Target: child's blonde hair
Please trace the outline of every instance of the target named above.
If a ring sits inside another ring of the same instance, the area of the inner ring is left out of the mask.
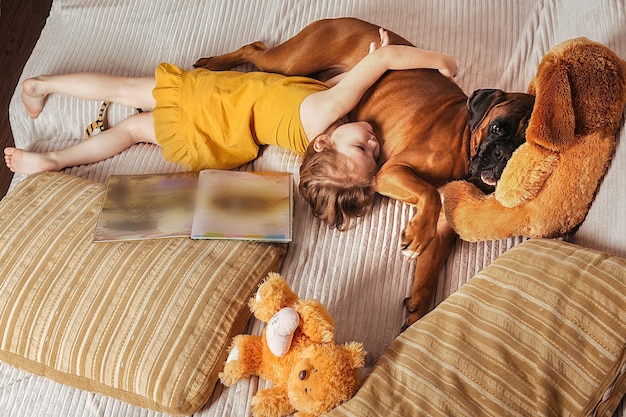
[[[316,151],[311,143],[306,150],[300,170],[299,192],[309,204],[314,215],[318,218],[328,223],[329,227],[344,230],[348,228],[351,218],[364,215],[372,204],[374,195],[373,184],[373,178],[364,178],[351,172],[344,156],[332,147],[327,147],[320,151]]]

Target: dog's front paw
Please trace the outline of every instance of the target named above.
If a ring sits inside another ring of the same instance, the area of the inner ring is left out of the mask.
[[[403,304],[408,314],[402,326],[401,330],[404,331],[414,323],[423,317],[429,311],[430,307],[430,296],[424,296],[424,294],[419,294],[414,297],[408,297],[403,300]]]
[[[401,248],[402,254],[410,259],[416,259],[420,253],[422,253],[430,243],[436,234],[436,220],[431,219],[426,216],[421,216],[418,214],[413,217],[402,232],[401,241]]]

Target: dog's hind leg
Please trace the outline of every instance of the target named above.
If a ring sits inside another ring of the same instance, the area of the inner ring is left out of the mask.
[[[352,18],[339,18],[318,20],[308,25],[293,37],[281,44],[268,49],[262,42],[257,42],[244,46],[236,51],[220,56],[199,59],[193,66],[216,70],[222,70],[229,69],[236,65],[249,62],[261,71],[272,72],[289,75],[314,76],[329,73],[336,74],[347,71],[369,52],[369,46],[371,42],[380,42],[378,26],[367,22]],[[393,32],[389,32],[390,43],[395,44],[411,44]]]
[[[296,49],[290,48],[295,44],[289,41],[272,48],[267,48],[261,40],[242,47],[235,51],[222,55],[204,58],[200,58],[193,67],[214,70],[228,70],[240,64],[251,63],[260,71],[271,72],[287,75],[294,75],[311,76],[318,79],[317,74],[329,72],[338,73],[347,71],[349,67],[328,63],[327,65],[316,55],[308,51],[306,43]]]
[[[262,42],[258,41],[242,47],[235,51],[223,55],[201,58],[196,61],[193,66],[197,68],[203,68],[216,71],[221,70],[228,70],[238,65],[250,62],[253,62],[252,56],[253,56],[259,52],[262,52],[268,49]]]

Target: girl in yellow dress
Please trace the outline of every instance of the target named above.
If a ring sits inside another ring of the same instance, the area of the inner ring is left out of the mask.
[[[147,110],[131,116],[90,139],[65,149],[39,153],[9,147],[4,150],[6,164],[13,172],[28,174],[43,171],[58,171],[67,167],[91,163],[111,157],[139,142],[153,143],[161,147],[165,159],[183,164],[193,171],[209,168],[230,169],[251,161],[257,156],[260,146],[269,145],[281,146],[302,155],[311,147],[307,154],[330,153],[337,164],[329,163],[330,168],[324,175],[333,176],[338,180],[329,182],[327,195],[309,195],[301,188],[317,216],[328,222],[331,227],[344,228],[351,217],[363,214],[373,194],[371,183],[376,171],[380,145],[368,122],[346,122],[345,117],[356,105],[367,89],[387,71],[420,68],[432,68],[451,78],[456,74],[457,62],[449,55],[408,46],[388,45],[388,34],[381,29],[380,45],[372,45],[370,53],[339,79],[323,83],[309,78],[258,72],[243,73],[230,71],[216,72],[200,69],[185,71],[166,62],[157,66],[154,77],[132,78],[90,73],[43,75],[25,80],[23,84],[22,99],[31,118],[36,118],[43,109],[46,95],[54,93],[67,94],[81,99],[104,100]],[[313,175],[306,165],[316,158],[305,157],[301,170],[302,176]]]

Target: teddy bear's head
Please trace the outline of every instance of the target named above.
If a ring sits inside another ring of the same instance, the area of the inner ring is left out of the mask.
[[[582,37],[561,42],[545,55],[541,62],[528,90],[530,94],[536,95],[535,106],[526,133],[527,141],[555,152],[559,152],[571,146],[581,138],[592,132],[599,132],[605,135],[614,136],[619,127],[626,97],[626,62],[606,46]]]
[[[291,404],[299,411],[313,415],[319,415],[325,413],[354,396],[358,386],[358,369],[364,367],[365,352],[361,343],[351,342],[344,345],[326,344],[313,345],[306,348],[301,354],[290,373],[288,381],[288,394]]]

